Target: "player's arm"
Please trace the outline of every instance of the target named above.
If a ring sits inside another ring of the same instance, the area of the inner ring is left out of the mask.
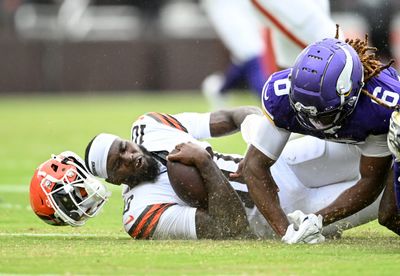
[[[210,113],[210,133],[212,137],[217,137],[226,135],[231,134],[240,130],[241,125],[247,116],[252,114],[256,114],[260,115],[262,114],[261,110],[257,107],[251,106],[242,106],[237,108],[227,109],[221,110]]]
[[[279,190],[270,172],[270,168],[276,161],[267,156],[255,147],[250,145],[243,162],[241,171],[248,188],[251,197],[259,210],[267,220],[275,232],[280,236],[284,235],[289,224],[288,220],[280,205],[278,194]]]
[[[400,208],[399,204],[400,194],[399,184],[400,170],[400,164],[397,162],[395,162],[394,167],[391,174],[389,174],[384,192],[379,206],[379,211],[378,220],[380,224],[385,226],[400,236]],[[394,179],[394,186],[393,183],[393,177]]]
[[[326,207],[316,213],[323,216],[325,226],[326,225],[355,213],[360,210],[369,205],[377,198],[382,191],[386,183],[387,176],[390,168],[392,160],[386,139],[387,135],[381,134],[383,135],[371,135],[366,138],[365,143],[357,146],[361,150],[360,167],[360,180],[353,186],[346,190],[336,198],[336,200]]]
[[[394,158],[394,163],[392,172],[394,176],[389,175],[386,187],[381,200],[379,208],[379,214],[378,219],[380,224],[386,226],[387,228],[400,235],[400,114],[398,111],[394,111],[391,116],[387,138],[388,147]],[[393,72],[393,76],[397,76],[397,72]]]
[[[188,112],[172,115],[160,113],[148,113],[146,117],[152,117],[154,121],[185,132],[189,134],[196,139],[204,139],[226,135],[239,131],[241,124],[248,115],[253,114],[261,115],[261,111],[259,108],[251,106],[243,106],[230,109],[221,110],[210,113],[200,113]]]
[[[316,213],[323,216],[323,221],[324,225],[332,223],[355,213],[369,205],[378,197],[385,185],[388,172],[391,165],[392,156],[380,157],[369,157],[362,155],[360,161],[360,170],[361,178],[356,184],[342,193],[336,200],[326,207]]]
[[[207,210],[197,209],[196,214],[196,232],[198,238],[217,239],[223,239],[246,235],[248,231],[248,222],[245,210],[240,199],[226,178],[219,169],[208,152],[202,148],[191,143],[176,145],[177,153],[171,153],[168,157],[168,161],[177,161],[187,165],[195,166],[199,171],[204,181],[208,194],[208,206]]]
[[[237,173],[232,175],[235,177],[242,175],[247,185],[250,195],[259,210],[267,220],[275,232],[280,236],[284,235],[289,224],[287,218],[280,205],[278,194],[279,190],[271,174],[270,169],[281,153],[290,135],[290,133],[275,126],[272,120],[263,117],[259,118],[252,118],[252,120],[244,120],[242,134],[245,141],[250,145],[242,162]]]

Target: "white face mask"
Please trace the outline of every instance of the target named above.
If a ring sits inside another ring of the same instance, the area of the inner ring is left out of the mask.
[[[330,127],[334,125],[333,124],[327,125],[325,125],[321,122],[317,120],[312,119],[310,118],[309,120],[311,124],[316,128],[314,129],[321,130],[322,130]]]
[[[328,129],[334,126],[336,122],[337,122],[340,116],[340,112],[338,112],[333,119],[330,119],[330,121],[327,117],[327,121],[329,121],[329,123],[323,122],[320,120],[313,118],[309,118],[310,123],[318,130],[321,130]]]
[[[97,215],[112,193],[107,190],[105,185],[81,168],[77,169],[79,166],[72,161],[67,161],[67,164],[75,166],[67,170],[61,179],[55,179],[48,174],[41,182],[42,189],[49,200],[49,203],[54,210],[56,216],[66,223],[72,226],[83,226],[88,219]],[[44,186],[49,182],[54,182],[58,186],[53,190],[48,192]],[[70,181],[72,176],[74,180]]]

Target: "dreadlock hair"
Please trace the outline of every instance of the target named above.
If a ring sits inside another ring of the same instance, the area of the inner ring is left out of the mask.
[[[379,75],[379,73],[388,68],[394,63],[394,59],[390,60],[388,64],[382,64],[376,57],[375,53],[378,49],[376,47],[372,47],[368,46],[368,34],[366,34],[364,40],[358,39],[346,39],[345,42],[349,44],[357,53],[363,66],[364,82],[368,81],[375,76]],[[361,92],[379,104],[387,108],[391,109],[398,110],[400,107],[399,105],[391,106],[375,96],[369,93],[366,89],[362,88]],[[336,24],[336,33],[335,38],[338,39],[339,35],[339,26],[340,25]]]

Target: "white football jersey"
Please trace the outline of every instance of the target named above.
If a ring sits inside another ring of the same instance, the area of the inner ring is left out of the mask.
[[[190,141],[198,144],[204,148],[211,147],[207,142],[196,140],[210,137],[210,113],[183,113],[171,116],[167,114],[152,112],[142,116],[132,125],[132,140],[159,156],[160,175],[154,183],[143,183],[131,189],[125,184],[122,192],[125,205],[123,215],[124,228],[129,235],[137,239],[197,239],[195,220],[196,208],[190,207],[177,196],[170,184],[164,160],[167,154],[174,149],[177,144]],[[286,213],[299,209],[307,213],[315,212],[328,205],[341,193],[356,183],[359,178],[358,171],[350,168],[358,168],[359,154],[354,148],[345,145],[323,141],[313,137],[304,137],[289,141],[282,154],[271,169],[272,175],[280,190],[279,195],[282,208]],[[251,230],[259,238],[270,238],[274,235],[272,229],[258,210],[250,198],[245,184],[231,181],[231,185],[237,192],[245,207]],[[347,219],[341,227],[348,228],[367,222],[377,217],[379,199],[373,204]],[[241,155],[227,155],[214,152],[214,160],[225,175],[236,171]],[[242,125],[242,133],[245,139],[253,135],[246,125]]]
[[[123,215],[123,222],[126,232],[135,239],[197,239],[196,232],[195,218],[196,208],[190,207],[177,196],[170,184],[164,163],[160,162],[160,177],[153,183],[143,183],[131,189],[124,184],[123,195],[125,205]],[[204,148],[210,147],[209,143],[196,139],[210,138],[210,113],[184,113],[173,115],[152,112],[142,116],[132,125],[132,141],[142,145],[151,152],[157,152],[163,158],[180,143],[191,142],[198,144]],[[253,211],[254,205],[248,194],[246,185],[238,182],[230,182],[237,191],[245,206],[250,221],[261,237],[266,230],[259,226],[265,224],[265,220],[260,214]],[[241,156],[230,155],[215,153],[214,160],[225,174],[236,171]]]
[[[139,117],[138,120],[133,123],[131,130],[131,138],[133,142],[144,146],[147,150],[152,152],[157,151],[164,151],[171,152],[178,143],[192,142],[200,145],[205,148],[210,146],[208,143],[197,140],[200,139],[211,138],[209,126],[210,118],[210,113],[183,113],[175,115],[164,114],[164,113],[151,112]]]

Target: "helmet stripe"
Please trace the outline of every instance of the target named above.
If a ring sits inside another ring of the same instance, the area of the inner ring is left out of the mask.
[[[351,91],[352,87],[351,75],[352,75],[354,65],[353,60],[350,53],[344,46],[340,45],[340,48],[344,51],[346,58],[344,67],[338,78],[336,88],[337,93],[341,96],[341,103],[342,105],[344,101],[344,97],[348,95]]]

